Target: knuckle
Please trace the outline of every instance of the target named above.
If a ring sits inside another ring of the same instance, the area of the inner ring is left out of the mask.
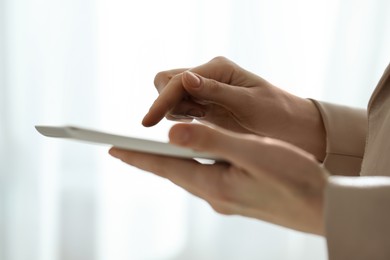
[[[223,56],[218,56],[214,58],[210,61],[210,62],[222,67],[226,69],[234,69],[236,68],[235,63],[230,60],[227,58]]]
[[[178,73],[180,74],[172,75],[170,76],[170,80],[174,81],[178,81],[181,82],[182,81],[182,77],[183,73]]]
[[[182,86],[182,75],[184,74],[180,73],[179,74],[173,75],[170,76],[169,83],[171,85],[178,86]]]
[[[207,81],[206,79],[205,85],[207,89],[208,87],[209,91],[210,91],[214,93],[214,94],[218,94],[222,89],[220,85],[221,83],[217,81],[212,79],[208,79]]]
[[[220,203],[218,204],[230,205],[235,203],[236,202],[236,198],[233,192],[232,186],[227,183],[226,182],[224,178],[221,178],[220,183],[217,185],[213,186],[213,188],[208,191],[208,196],[214,201]]]
[[[230,61],[230,60],[223,56],[218,56],[214,57],[211,61],[211,62],[218,63],[226,63]]]
[[[161,84],[166,82],[169,81],[170,77],[171,77],[170,74],[166,71],[161,71],[163,72],[158,72],[155,77],[154,80],[154,85],[157,87],[159,87]]]
[[[221,214],[228,215],[236,214],[240,212],[239,198],[240,196],[237,187],[238,182],[234,174],[235,174],[234,169],[229,166],[226,166],[230,168],[224,168],[219,176],[211,183],[216,183],[216,185],[204,185],[205,191],[204,197],[206,200],[215,211]]]
[[[232,210],[228,207],[227,206],[216,203],[209,203],[213,210],[220,214],[227,215],[232,215],[234,214]]]
[[[181,82],[181,77],[182,73],[176,74],[172,74],[171,72],[167,71],[164,71],[157,73],[154,79],[154,84],[156,88],[160,93],[164,87],[171,81],[177,81]]]
[[[218,56],[214,58],[209,62],[213,65],[213,66],[221,68],[223,72],[223,76],[224,75],[221,79],[225,78],[226,79],[222,81],[224,82],[230,82],[232,77],[232,75],[234,75],[240,72],[241,70],[241,68],[236,64],[232,61],[222,56]]]

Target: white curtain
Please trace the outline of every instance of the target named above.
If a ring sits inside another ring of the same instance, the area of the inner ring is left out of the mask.
[[[159,70],[200,65],[217,55],[223,55],[281,87],[300,96],[363,107],[390,58],[390,2],[385,0],[358,1],[326,0],[313,1],[305,0],[239,0],[221,1],[193,0],[141,1],[109,0],[0,0],[0,260],[107,259],[227,260],[246,259],[326,259],[326,241],[322,238],[304,234],[247,218],[222,216],[212,211],[208,205],[165,180],[127,166],[109,157],[106,147],[49,139],[39,136],[34,129],[34,124],[73,124],[141,137],[165,141],[171,123],[166,121],[153,128],[145,129],[140,125],[140,121],[157,94],[153,86],[153,77]]]

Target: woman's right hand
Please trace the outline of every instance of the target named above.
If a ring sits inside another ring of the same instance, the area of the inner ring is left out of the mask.
[[[322,161],[325,155],[325,132],[321,116],[312,101],[295,96],[274,86],[260,77],[245,70],[226,58],[218,57],[205,64],[191,69],[178,69],[161,72],[156,75],[154,83],[159,93],[159,95],[142,121],[144,126],[151,126],[157,124],[164,116],[171,120],[188,122],[195,118],[201,122],[216,125],[232,131],[248,133],[275,138],[292,143],[315,155],[318,161]]]

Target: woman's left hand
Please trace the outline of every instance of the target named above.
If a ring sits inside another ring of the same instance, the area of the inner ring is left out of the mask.
[[[221,129],[212,128],[198,124],[177,124],[169,131],[170,142],[176,145],[213,154],[225,159],[228,163],[217,162],[213,164],[202,164],[194,160],[173,158],[130,151],[114,148],[110,148],[110,154],[126,163],[168,179],[193,194],[207,201],[213,209],[222,214],[236,214],[255,218],[301,231],[323,235],[324,229],[323,211],[324,191],[326,186],[328,174],[321,166],[312,155],[290,144],[278,140],[251,135],[236,133]]]

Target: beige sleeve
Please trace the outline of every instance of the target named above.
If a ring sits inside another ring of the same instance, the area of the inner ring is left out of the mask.
[[[327,145],[326,156],[324,162],[324,166],[331,174],[338,175],[357,176],[360,172],[362,159],[364,153],[368,123],[367,120],[367,113],[365,109],[359,109],[312,100],[317,107],[322,117],[326,131],[327,141]]]
[[[365,259],[386,260],[390,259],[390,177],[352,177],[332,176],[326,192],[325,218],[326,224],[326,235],[328,246],[329,260],[339,260],[352,259],[356,260]]]

